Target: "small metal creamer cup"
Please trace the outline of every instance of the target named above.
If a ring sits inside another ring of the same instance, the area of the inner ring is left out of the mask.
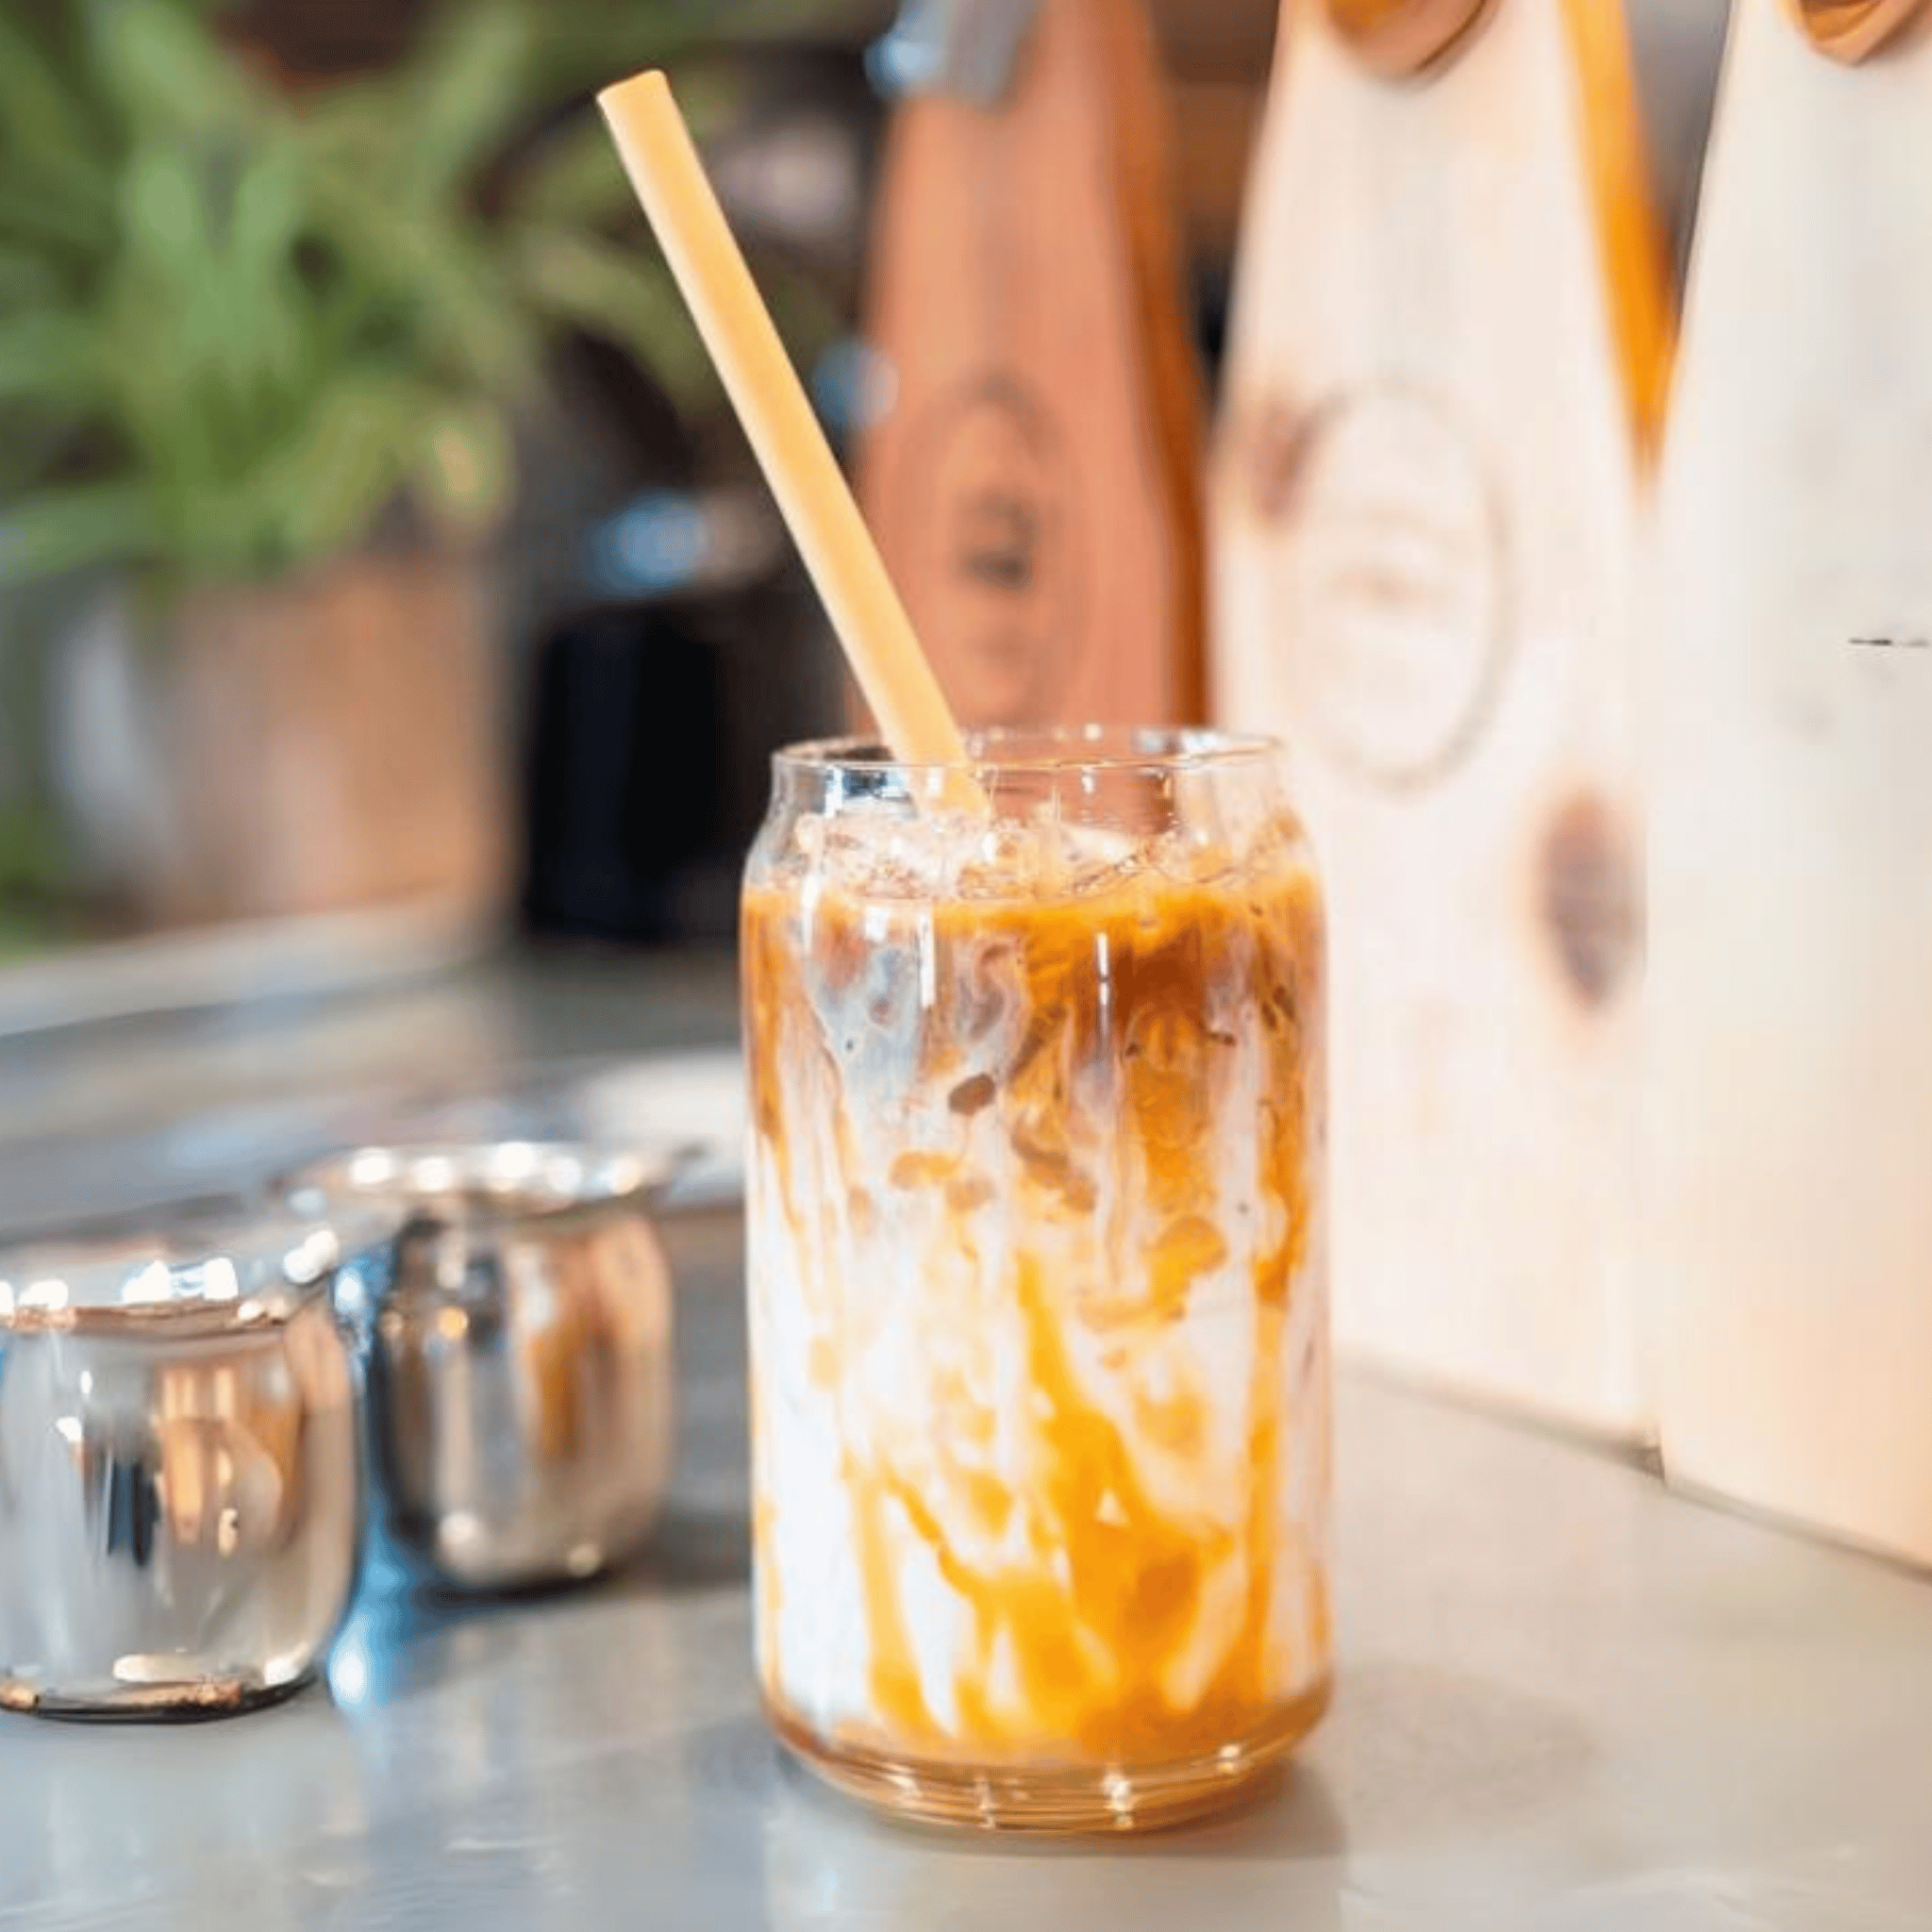
[[[171,1210],[13,1247],[0,1255],[0,1707],[74,1718],[218,1715],[273,1700],[312,1674],[343,1621],[356,1587],[364,1511],[358,1377],[352,1346],[338,1325],[330,1292],[341,1251],[331,1229],[297,1219],[252,1217],[238,1204]]]
[[[361,1332],[367,1367],[371,1448],[388,1529],[402,1552],[442,1582],[464,1590],[502,1590],[588,1578],[636,1551],[655,1524],[670,1476],[675,1419],[670,1274],[649,1210],[687,1158],[684,1153],[521,1142],[358,1149],[287,1176],[279,1189],[293,1208],[331,1216],[374,1209],[389,1216],[394,1239],[361,1250],[344,1266],[338,1303]]]

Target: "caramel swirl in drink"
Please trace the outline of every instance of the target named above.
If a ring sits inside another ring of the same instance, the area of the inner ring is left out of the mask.
[[[1328,1405],[1323,1226],[1322,912],[1316,878],[1263,745],[1191,732],[990,740],[979,774],[992,814],[951,816],[920,799],[920,774],[824,746],[780,758],[778,795],[747,876],[741,944],[753,1108],[749,1196],[759,1664],[779,1731],[828,1776],[908,1810],[1052,1827],[1148,1823],[1204,1807],[1288,1747],[1317,1717],[1328,1684]]]

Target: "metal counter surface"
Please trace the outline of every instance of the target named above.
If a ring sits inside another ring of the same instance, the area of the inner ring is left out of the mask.
[[[735,1215],[703,1210],[667,1226],[679,1280],[680,1466],[670,1509],[651,1550],[628,1574],[583,1592],[471,1607],[412,1588],[379,1549],[325,1687],[243,1719],[175,1728],[79,1727],[0,1715],[0,1927],[65,1932],[87,1928],[992,1928],[1554,1932],[1899,1931],[1932,1926],[1932,1587],[1898,1573],[1671,1496],[1639,1469],[1584,1448],[1353,1376],[1342,1381],[1339,1444],[1341,1673],[1335,1709],[1293,1768],[1241,1815],[1166,1838],[1039,1845],[876,1823],[783,1763],[759,1724],[750,1670],[740,1241]],[[544,1022],[537,1043],[574,1049],[632,1029],[621,1000],[599,1028]]]
[[[755,1710],[744,1569],[748,1536],[737,1225],[712,1212],[672,1224],[681,1284],[682,1472],[655,1549],[627,1575],[588,1591],[472,1608],[413,1591],[380,1554],[324,1689],[246,1719],[159,1730],[0,1722],[0,1924],[42,1928],[546,1927],[885,1927],[1546,1928],[1901,1928],[1932,1925],[1932,1592],[1915,1580],[1668,1496],[1642,1473],[1568,1444],[1357,1379],[1344,1380],[1341,1426],[1342,1675],[1336,1708],[1304,1757],[1256,1807],[1220,1824],[1146,1841],[1040,1846],[877,1824],[782,1763]]]

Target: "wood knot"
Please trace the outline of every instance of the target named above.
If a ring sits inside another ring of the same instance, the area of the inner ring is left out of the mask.
[[[1459,49],[1493,11],[1494,0],[1327,0],[1328,22],[1366,67],[1389,79],[1403,79],[1424,73]]]
[[[1842,64],[1857,64],[1886,49],[1919,14],[1924,0],[1789,0],[1790,10],[1814,48]]]
[[[1286,522],[1294,508],[1310,441],[1311,419],[1277,396],[1260,400],[1248,414],[1239,433],[1239,476],[1255,516],[1265,525]]]
[[[1624,824],[1607,802],[1594,791],[1580,791],[1559,806],[1543,836],[1539,865],[1539,909],[1568,985],[1581,1005],[1595,1008],[1609,1002],[1639,956],[1641,939],[1641,914],[1635,861]]]

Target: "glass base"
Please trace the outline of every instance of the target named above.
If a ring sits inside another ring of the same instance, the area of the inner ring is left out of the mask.
[[[826,1783],[884,1812],[922,1822],[1060,1835],[1155,1830],[1192,1821],[1234,1805],[1310,1731],[1329,1705],[1332,1684],[1327,1676],[1275,1712],[1267,1724],[1222,1746],[1213,1756],[1135,1767],[973,1767],[822,1739],[768,1696],[767,1716],[778,1738],[804,1765]]]

